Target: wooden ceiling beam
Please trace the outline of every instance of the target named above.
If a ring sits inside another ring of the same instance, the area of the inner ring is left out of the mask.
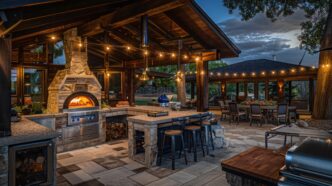
[[[62,1],[64,0],[9,0],[5,1],[1,1],[0,4],[0,9],[10,9],[23,7],[39,5],[53,3]]]
[[[185,4],[188,0],[157,0],[159,1],[153,0],[142,0],[120,8],[109,14],[102,16],[95,20],[89,22],[79,27],[79,35],[95,35],[99,33],[103,32],[103,28],[109,28],[107,27],[116,28],[137,21],[138,18],[144,15],[150,16],[164,12],[176,8]]]

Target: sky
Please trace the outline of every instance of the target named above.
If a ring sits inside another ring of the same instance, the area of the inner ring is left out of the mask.
[[[306,20],[302,11],[296,11],[293,15],[285,17],[279,17],[277,21],[271,23],[270,19],[266,18],[264,14],[258,14],[252,19],[248,21],[242,21],[238,11],[234,11],[231,15],[223,4],[223,0],[195,0],[199,5],[226,34],[235,44],[241,51],[241,54],[236,58],[227,58],[223,59],[226,63],[231,64],[247,60],[258,59],[273,59],[273,55],[275,55],[277,60],[289,63],[298,64],[305,52],[299,48],[300,43],[297,37],[301,32],[301,28],[300,23]],[[318,54],[312,55],[306,54],[303,60],[302,65],[312,66],[313,65],[317,66],[318,60]]]

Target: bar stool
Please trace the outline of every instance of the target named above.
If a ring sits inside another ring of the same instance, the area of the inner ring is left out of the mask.
[[[202,129],[204,133],[205,144],[206,150],[207,155],[209,155],[209,148],[211,145],[213,152],[214,150],[214,143],[212,133],[212,125],[215,123],[210,119],[208,120],[206,120],[202,121],[201,126]]]
[[[197,121],[201,122],[201,116],[192,116],[191,118],[190,116],[190,121],[192,121],[189,126],[186,126],[185,125],[184,130],[188,135],[188,136],[189,152],[191,152],[191,148],[193,145],[194,155],[194,161],[197,162],[197,146],[198,144],[197,141],[199,137],[201,147],[203,153],[203,157],[205,157],[204,144],[202,139],[202,135],[201,126],[199,125],[193,125],[197,123]]]
[[[183,149],[184,153],[184,157],[186,165],[187,165],[188,162],[187,161],[186,151],[184,145],[183,130],[183,126],[186,121],[186,119],[184,118],[176,118],[172,119],[172,125],[174,129],[166,130],[165,130],[162,144],[160,156],[159,154],[159,164],[161,165],[164,148],[166,140],[166,137],[169,137],[171,140],[171,154],[172,166],[172,170],[176,169],[175,168],[175,162],[176,144],[176,139],[180,139],[181,143],[181,147],[179,155],[179,158],[181,158],[181,153]],[[176,127],[180,129],[175,129],[176,125],[179,125]]]

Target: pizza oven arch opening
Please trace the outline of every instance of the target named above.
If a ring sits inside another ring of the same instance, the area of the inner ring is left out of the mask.
[[[85,92],[75,92],[66,98],[65,103],[64,101],[63,109],[68,110],[74,110],[91,109],[97,108],[99,107],[99,103],[97,98],[93,95],[91,93]]]

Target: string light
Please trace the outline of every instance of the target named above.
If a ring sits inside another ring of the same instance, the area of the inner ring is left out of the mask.
[[[110,77],[110,73],[107,73],[107,76]]]
[[[274,75],[275,75],[275,71],[271,71],[271,74]]]
[[[109,45],[108,47],[107,45],[106,50],[109,51],[110,49]]]
[[[225,76],[229,76],[229,74],[227,73],[225,73]]]
[[[82,43],[79,43],[78,46],[81,47],[82,47]]]
[[[281,74],[284,74],[285,72],[285,70],[281,70]]]
[[[246,76],[246,74],[244,73],[242,73],[242,76]]]
[[[201,59],[198,57],[196,57],[195,60],[197,62]]]
[[[260,73],[264,76],[265,74],[264,70],[263,72]]]
[[[128,47],[126,48],[128,51],[132,49],[131,48],[130,46],[126,46]]]
[[[163,57],[163,53],[160,52],[159,55],[160,59],[161,58]]]
[[[306,69],[303,67],[301,67],[300,70],[303,71]]]
[[[291,72],[294,73],[295,73],[295,69],[291,69]]]
[[[213,72],[210,72],[211,77],[213,74]]]
[[[175,57],[175,53],[171,53],[171,57],[174,58]]]
[[[57,38],[55,36],[51,36],[51,40],[55,40]]]
[[[252,72],[252,76],[255,76],[257,74],[254,72]]]
[[[237,75],[237,73],[235,73],[232,75],[236,77]]]
[[[144,53],[145,57],[146,56],[149,54],[148,50],[145,50]]]
[[[315,69],[316,67],[314,65],[310,68]]]
[[[206,74],[205,73],[203,70],[199,73],[202,75]]]
[[[221,73],[219,72],[216,74],[219,76],[221,76]]]
[[[186,55],[184,55],[184,59],[188,59],[188,56]]]

